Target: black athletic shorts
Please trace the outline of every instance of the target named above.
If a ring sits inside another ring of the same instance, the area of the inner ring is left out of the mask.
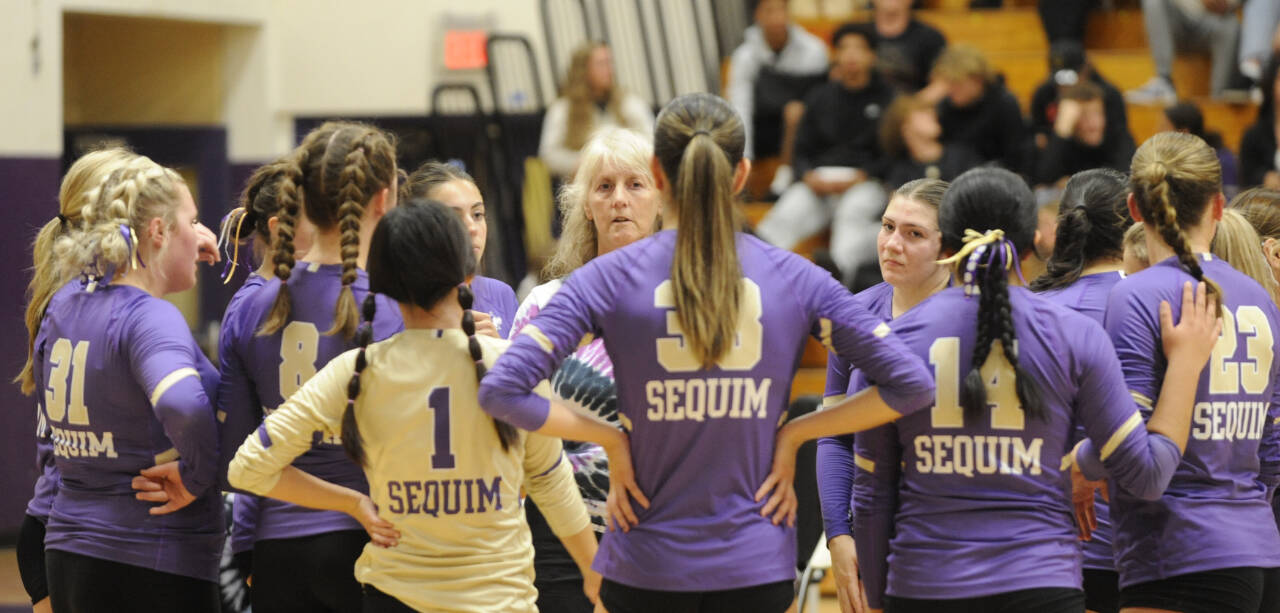
[[[415,610],[396,598],[379,590],[371,584],[365,584],[363,590],[362,613],[414,613]]]
[[[1120,588],[1120,607],[1142,607],[1173,610],[1183,613],[1257,613],[1262,605],[1264,588],[1269,570],[1253,567],[1235,567],[1187,574]]]
[[[252,560],[252,579],[251,600],[253,613],[344,613],[362,610],[363,589],[354,576],[354,565],[370,538],[364,530],[344,530],[296,538],[259,540],[255,543]]]
[[[49,596],[44,547],[45,523],[35,517],[26,515],[19,531],[16,552],[20,576],[24,587],[33,604],[40,602]]]
[[[1086,600],[1086,608],[1097,613],[1119,613],[1119,594],[1118,573],[1113,570],[1105,570],[1085,568],[1083,572],[1083,584]]]
[[[46,560],[52,608],[57,613],[96,613],[104,611],[128,611],[132,613],[220,613],[220,603],[218,583],[58,550],[46,550]]]
[[[605,608],[612,613],[783,613],[795,598],[795,588],[793,580],[719,591],[691,592],[677,592],[649,590],[629,586],[604,579],[600,593]]]
[[[1085,613],[1085,593],[1081,590],[1070,588],[1034,588],[972,598],[940,600],[915,599],[890,596],[885,597],[884,613]]]

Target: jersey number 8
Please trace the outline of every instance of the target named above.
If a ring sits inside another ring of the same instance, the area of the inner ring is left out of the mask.
[[[763,327],[761,320],[763,313],[760,287],[750,279],[743,278],[737,330],[733,346],[716,362],[720,369],[728,371],[743,371],[753,369],[762,357]],[[660,338],[656,340],[657,357],[659,364],[669,372],[693,372],[701,369],[700,362],[689,348],[676,312],[672,310],[666,313],[667,333],[677,338]],[[675,309],[675,302],[671,280],[665,280],[654,290],[654,307],[662,309]]]
[[[279,368],[279,389],[282,400],[286,400],[290,397],[317,372],[315,361],[317,357],[319,333],[316,327],[311,323],[299,321],[293,321],[286,326],[282,333],[280,351],[281,362]]]

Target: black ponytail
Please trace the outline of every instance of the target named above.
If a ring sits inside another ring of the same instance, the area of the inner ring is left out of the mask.
[[[474,363],[477,382],[482,380],[487,371],[483,361],[483,354],[481,346],[475,335],[475,323],[472,308],[474,297],[470,287],[463,285],[458,288],[458,300],[464,311],[462,319],[462,328],[468,339],[468,348],[469,354]],[[495,428],[501,445],[504,452],[518,441],[518,431],[511,425],[498,419],[494,419]]]
[[[1123,174],[1111,169],[1093,169],[1080,172],[1072,176],[1063,192],[1053,253],[1046,265],[1046,272],[1030,283],[1030,289],[1037,292],[1067,287],[1079,279],[1085,268],[1099,260],[1122,258],[1124,233],[1133,222],[1127,210],[1128,178]]]
[[[363,468],[367,459],[363,449],[363,442],[354,411],[355,403],[361,391],[361,375],[367,366],[367,348],[372,339],[376,304],[375,293],[369,292],[363,301],[362,314],[364,321],[356,333],[356,341],[359,347],[356,358],[354,372],[348,384],[348,402],[343,414],[341,439],[344,450],[350,459]]]

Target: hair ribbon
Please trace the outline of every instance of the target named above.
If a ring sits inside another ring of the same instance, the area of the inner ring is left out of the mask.
[[[961,262],[965,262],[965,268],[962,280],[966,297],[971,297],[981,293],[976,278],[976,272],[979,267],[991,269],[997,267],[1007,270],[1015,270],[1020,280],[1025,284],[1021,271],[1017,250],[1012,241],[1004,238],[1004,231],[1000,229],[990,230],[982,234],[972,229],[966,229],[963,239],[964,245],[957,253],[950,257],[937,261],[938,264],[957,265]]]
[[[224,285],[229,283],[234,274],[234,270],[238,264],[238,252],[241,242],[239,237],[244,221],[247,216],[247,210],[243,207],[236,207],[227,214],[222,221],[218,248],[229,256],[228,261],[223,270]],[[230,226],[234,219],[235,226],[234,232],[230,232]],[[230,247],[228,254],[229,242],[235,245]]]
[[[119,228],[122,236],[125,241],[130,253],[129,257],[132,269],[137,270],[140,265],[145,268],[145,264],[141,264],[138,254],[138,244],[136,234],[131,226],[127,224],[120,224]]]

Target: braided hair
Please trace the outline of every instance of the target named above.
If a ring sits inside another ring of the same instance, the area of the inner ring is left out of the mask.
[[[370,292],[363,302],[362,313],[364,321],[355,337],[359,345],[353,376],[348,385],[348,403],[342,419],[342,438],[344,449],[353,461],[363,466],[366,459],[354,409],[361,387],[361,376],[368,365],[366,351],[372,337],[372,323],[376,308],[374,293],[380,293],[401,303],[429,310],[456,290],[459,302],[464,310],[461,325],[468,338],[467,353],[474,363],[477,382],[486,374],[481,346],[475,335],[475,322],[471,309],[473,296],[463,282],[474,270],[475,262],[468,235],[456,214],[440,203],[423,199],[414,199],[390,211],[378,225],[371,238],[368,260]],[[495,431],[504,452],[518,441],[518,431],[509,424],[495,419]]]
[[[1047,411],[1039,387],[1020,364],[1008,284],[1008,268],[1018,266],[1019,254],[1033,248],[1037,216],[1034,195],[1024,181],[1015,174],[1004,169],[983,167],[970,170],[957,177],[945,194],[939,210],[939,222],[944,250],[958,253],[954,260],[958,268],[965,270],[966,291],[979,293],[977,332],[969,371],[963,379],[959,393],[959,400],[967,420],[977,419],[988,411],[987,388],[981,370],[991,356],[992,349],[999,343],[1002,356],[1014,370],[1016,394],[1024,412],[1034,418],[1046,419]],[[977,227],[986,231],[979,235]]]
[[[1215,152],[1199,137],[1184,133],[1164,132],[1151,137],[1136,151],[1131,165],[1130,186],[1136,207],[1143,219],[1174,252],[1180,264],[1194,279],[1205,283],[1208,297],[1220,305],[1222,301],[1222,290],[1218,284],[1204,276],[1199,260],[1191,250],[1185,230],[1198,223],[1215,196],[1222,192],[1221,167]]]

